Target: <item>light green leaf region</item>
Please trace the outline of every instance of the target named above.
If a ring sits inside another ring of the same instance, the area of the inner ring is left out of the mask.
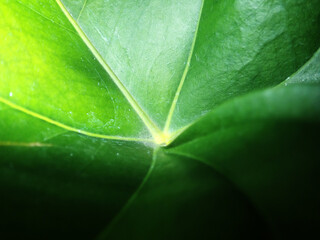
[[[12,107],[28,113],[34,116],[63,127],[65,129],[82,132],[111,136],[134,138],[149,138],[149,134],[142,122],[119,90],[85,45],[61,11],[58,5],[53,1],[2,1],[0,6],[1,20],[0,18],[1,34],[0,63],[0,101]]]
[[[281,82],[281,86],[289,86],[293,84],[299,84],[303,83],[314,84],[319,84],[320,82],[320,70],[319,72],[320,66],[320,49],[318,49],[318,50],[310,60],[298,71],[287,79],[282,84]]]
[[[104,60],[130,93],[147,113],[159,128],[163,128],[172,102],[187,63],[188,56],[192,50],[192,43],[194,39],[202,4],[201,0],[172,0],[160,1],[156,0],[138,1],[115,0],[107,1],[81,1],[63,0],[62,2],[85,34]]]

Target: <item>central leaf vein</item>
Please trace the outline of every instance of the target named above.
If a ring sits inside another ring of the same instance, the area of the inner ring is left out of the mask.
[[[82,39],[93,54],[120,90],[134,109],[137,113],[148,129],[152,135],[156,143],[161,144],[163,139],[163,134],[156,124],[152,121],[148,115],[141,107],[135,99],[127,89],[103,58],[98,51],[93,45],[86,35],[82,30],[78,24],[73,18],[60,0],[55,0],[65,15],[76,30]]]

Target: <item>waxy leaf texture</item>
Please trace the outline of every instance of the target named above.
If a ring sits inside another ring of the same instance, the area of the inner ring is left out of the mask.
[[[4,239],[272,239],[309,238],[319,234],[320,212],[319,176],[320,88],[320,0],[46,0],[2,0],[0,5],[0,236]]]

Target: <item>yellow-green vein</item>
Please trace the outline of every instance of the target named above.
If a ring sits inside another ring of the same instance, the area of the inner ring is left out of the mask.
[[[90,132],[79,129],[72,127],[69,126],[54,120],[40,114],[27,109],[9,101],[7,99],[0,97],[0,102],[5,104],[12,108],[22,112],[26,114],[54,125],[69,131],[92,137],[106,139],[115,140],[132,141],[149,142],[153,142],[152,140],[148,139],[132,138],[128,137],[116,136],[111,136],[100,134]]]
[[[85,0],[83,5],[77,18],[77,22],[79,20],[84,10],[87,3],[87,0]]]
[[[9,141],[1,142],[0,140],[0,148],[1,146],[10,147],[50,147],[54,146],[52,144],[48,144],[39,142],[15,142]]]
[[[116,75],[105,61],[97,50],[93,45],[86,35],[82,30],[78,24],[69,13],[66,8],[60,0],[56,0],[57,3],[62,10],[65,15],[76,30],[82,39],[93,54],[102,66],[112,79],[117,86],[137,113],[148,129],[157,143],[161,144],[162,137],[162,133],[156,125],[145,112],[130,93],[122,83]]]
[[[200,23],[200,19],[201,19],[204,2],[204,0],[202,0],[202,2],[199,15],[197,24],[193,40],[190,51],[188,57],[186,65],[182,76],[178,87],[176,93],[169,111],[168,115],[163,132],[164,132],[164,134],[169,136],[169,129],[173,114],[177,104],[180,94],[181,91],[186,78],[187,74],[189,70],[190,64],[193,54],[196,41],[198,33],[198,31]]]

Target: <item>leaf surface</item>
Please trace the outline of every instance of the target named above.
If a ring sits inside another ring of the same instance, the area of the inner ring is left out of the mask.
[[[139,194],[126,210],[120,213],[113,224],[103,231],[99,239],[125,239],[133,236],[137,239],[190,238],[203,237],[233,239],[243,238],[256,239],[284,239],[296,237],[312,237],[317,231],[317,227],[320,220],[316,213],[320,210],[319,204],[320,196],[317,189],[319,178],[319,156],[317,136],[319,132],[320,112],[320,85],[308,84],[307,78],[314,79],[314,74],[318,74],[320,68],[319,51],[309,62],[294,75],[297,83],[300,77],[300,83],[292,86],[285,85],[261,91],[226,102],[208,114],[188,129],[168,147],[158,153],[152,176],[139,192]],[[120,230],[126,225],[126,231]]]
[[[0,182],[1,200],[0,232],[9,239],[174,239],[199,238],[250,239],[304,237],[317,232],[320,197],[317,188],[319,165],[318,139],[320,115],[319,60],[320,50],[301,68],[319,46],[320,22],[320,6],[317,0],[248,1],[232,0],[201,1],[111,0],[47,1],[5,0],[0,3],[0,44]]]
[[[32,112],[57,123],[79,130],[103,135],[140,138],[149,138],[149,134],[142,122],[118,89],[82,41],[54,1],[3,1],[0,8],[2,19],[0,23],[2,36],[0,54],[0,92],[1,102]]]
[[[223,175],[245,194],[260,214],[266,221],[274,235],[283,238],[311,236],[320,220],[316,212],[320,212],[319,204],[320,196],[317,190],[317,184],[319,180],[319,154],[317,137],[320,131],[319,125],[320,119],[320,87],[316,80],[319,74],[320,65],[319,50],[309,62],[281,86],[252,94],[232,100],[220,106],[199,121],[182,134],[168,150],[169,153],[188,157],[205,164]]]
[[[0,227],[1,234],[6,239],[68,239],[72,238],[91,239],[113,218],[139,186],[149,168],[152,156],[152,149],[141,142],[116,141],[89,137],[65,130],[16,110],[0,103],[0,111],[1,117],[0,126],[1,130],[0,135],[0,190],[2,194],[0,201],[1,208]]]
[[[121,82],[129,93],[145,111],[148,118],[166,133],[178,131],[191,123],[227,99],[256,89],[275,85],[298,69],[318,47],[318,43],[320,26],[316,20],[320,10],[315,10],[314,5],[318,4],[317,0],[307,1],[238,1],[193,1],[157,1],[153,0],[128,2],[129,1],[80,1],[76,4],[68,0],[61,1],[70,13],[75,25],[79,27],[79,31],[89,39],[91,47],[96,49],[104,63],[113,71],[115,80]]]

